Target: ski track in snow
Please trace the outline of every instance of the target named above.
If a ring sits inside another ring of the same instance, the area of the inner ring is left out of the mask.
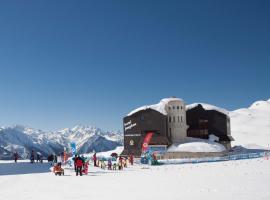
[[[257,159],[233,161],[214,163],[188,164],[182,165],[168,165],[156,166],[140,165],[130,166],[122,171],[112,171],[104,170],[90,166],[88,176],[76,177],[72,169],[65,169],[65,176],[56,176],[49,171],[49,165],[45,163],[43,165],[26,163],[12,164],[7,165],[8,161],[0,161],[0,169],[2,173],[0,176],[0,195],[1,199],[6,200],[24,199],[31,200],[37,199],[42,200],[54,199],[77,200],[96,199],[100,200],[117,199],[143,200],[154,199],[169,199],[173,200],[186,199],[205,199],[209,200],[224,199],[252,200],[261,199],[270,199],[270,193],[269,189],[270,181],[270,160],[262,159]],[[37,171],[41,169],[42,173],[31,173],[19,174],[25,171],[32,171],[35,167]],[[2,175],[13,169],[11,168],[16,168],[14,175]],[[44,166],[49,172],[43,172]]]

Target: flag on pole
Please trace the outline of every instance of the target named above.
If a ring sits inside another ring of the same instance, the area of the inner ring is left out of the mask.
[[[68,158],[66,148],[64,148],[64,153],[63,158],[64,156],[64,162],[67,162]]]
[[[70,145],[71,147],[71,151],[73,156],[77,155],[76,154],[76,144],[75,143],[71,143]]]

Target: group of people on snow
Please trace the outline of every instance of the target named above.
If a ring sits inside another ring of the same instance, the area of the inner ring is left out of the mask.
[[[134,161],[134,156],[132,154],[127,157],[120,156],[116,155],[114,155],[110,157],[106,160],[107,161],[107,165],[106,163],[104,159],[98,159],[98,158],[95,152],[92,158],[93,162],[95,167],[99,167],[103,169],[106,169],[106,166],[108,170],[123,170],[124,167],[127,167],[128,163],[132,165],[133,165]]]
[[[42,154],[38,152],[35,154],[34,150],[32,150],[30,156],[30,162],[33,163],[35,162],[35,158],[36,159],[36,163],[37,162],[43,163],[43,158]]]
[[[89,163],[84,156],[75,155],[74,159],[73,157],[74,165],[74,169],[76,173],[76,176],[80,175],[81,177],[84,172],[84,174],[88,174],[88,167]]]
[[[43,157],[41,153],[37,152],[35,156],[35,153],[33,149],[30,154],[30,162],[33,163],[35,162],[35,158],[36,158],[36,162],[38,162],[42,163],[43,161]],[[17,163],[17,162],[20,157],[17,151],[13,153],[14,162]]]
[[[132,154],[128,156],[124,157],[123,156],[119,156],[116,154],[112,155],[108,158],[101,157],[103,158],[98,157],[96,153],[94,153],[92,157],[92,158],[88,158],[88,159],[83,156],[77,155],[76,154],[74,158],[71,159],[74,161],[74,168],[76,175],[77,176],[81,176],[84,174],[88,174],[89,159],[91,160],[92,159],[94,167],[100,167],[101,169],[116,170],[122,170],[128,166],[128,164],[133,165],[134,161],[134,157]],[[64,171],[61,166],[63,161],[62,157],[54,154],[52,154],[47,157],[48,162],[52,164],[53,166],[53,171],[55,174],[64,175]],[[30,154],[30,161],[31,163],[38,162],[43,162],[43,157],[39,152],[35,153],[33,149]],[[13,154],[15,163],[16,163],[20,156],[17,152],[13,152],[15,153]]]
[[[128,162],[131,165],[133,165],[134,161],[134,156],[132,155],[128,156],[130,157],[116,156],[110,157],[105,160],[103,158],[99,158],[96,153],[94,153],[91,159],[92,159],[94,167],[100,167],[101,169],[116,170],[122,170],[128,166]],[[74,170],[76,174],[76,176],[81,176],[84,174],[88,174],[89,158],[87,159],[86,157],[78,155],[75,155],[72,159],[74,163]]]

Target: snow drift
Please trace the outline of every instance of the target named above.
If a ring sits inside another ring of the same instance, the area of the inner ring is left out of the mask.
[[[221,152],[226,151],[226,149],[222,144],[209,140],[200,139],[196,138],[186,138],[188,139],[184,142],[179,144],[173,144],[168,148],[168,152]]]

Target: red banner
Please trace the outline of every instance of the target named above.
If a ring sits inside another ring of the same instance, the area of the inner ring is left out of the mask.
[[[145,137],[142,145],[142,152],[143,152],[147,151],[149,143],[154,133],[152,132],[148,132]]]

